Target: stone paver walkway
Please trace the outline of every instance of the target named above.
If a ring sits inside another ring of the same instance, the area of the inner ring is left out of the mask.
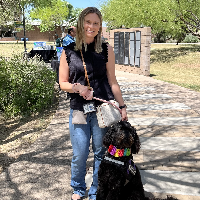
[[[171,84],[156,80],[152,78],[120,71],[116,71],[116,75],[121,86],[124,98],[128,106],[128,112],[129,120],[135,127],[141,139],[142,147],[139,153],[134,156],[136,164],[140,169],[145,190],[147,195],[153,194],[159,197],[165,197],[169,194],[174,196],[181,200],[200,200],[200,115],[200,93]],[[70,164],[72,156],[72,150],[70,142],[68,126],[69,103],[66,99],[66,94],[62,92],[60,96],[60,102],[59,107],[50,125],[38,140],[17,159],[15,163],[11,164],[7,170],[0,174],[0,200],[70,200],[72,191],[70,187]],[[87,185],[90,185],[92,174],[91,169],[93,162],[93,155],[91,151],[87,164],[89,170],[86,176]]]
[[[121,80],[122,83],[126,79],[126,84],[122,87],[126,87],[127,83],[133,80],[140,83],[135,90],[131,86],[129,91],[124,88],[123,95],[126,95],[126,101],[128,105],[129,120],[131,124],[135,126],[140,136],[142,147],[138,155],[135,155],[135,161],[141,170],[142,179],[146,193],[147,192],[162,194],[170,194],[180,199],[200,199],[200,100],[199,102],[200,93],[189,90],[178,86],[153,79],[139,76],[133,76],[131,74],[119,72],[120,76],[126,78]],[[131,98],[134,96],[142,97],[140,98]],[[139,90],[139,88],[143,88],[143,90]]]

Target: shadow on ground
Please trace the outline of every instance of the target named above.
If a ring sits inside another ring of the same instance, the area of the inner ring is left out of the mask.
[[[150,62],[151,64],[156,62],[160,62],[164,63],[169,62],[177,58],[178,57],[186,55],[191,52],[199,52],[200,50],[200,46],[196,45],[191,45],[189,46],[181,47],[177,48],[163,49],[155,49],[151,50],[151,57]]]

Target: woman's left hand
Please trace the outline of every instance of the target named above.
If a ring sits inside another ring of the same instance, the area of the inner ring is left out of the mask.
[[[127,112],[126,113],[126,108],[122,108],[121,111],[122,111],[121,114],[122,119],[120,120],[124,121],[128,121]]]

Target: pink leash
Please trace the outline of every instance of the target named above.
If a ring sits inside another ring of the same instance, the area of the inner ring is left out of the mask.
[[[99,98],[93,97],[93,99],[101,101],[105,103],[106,103],[110,104],[118,109],[121,114],[121,109],[116,105],[115,104],[105,100]]]

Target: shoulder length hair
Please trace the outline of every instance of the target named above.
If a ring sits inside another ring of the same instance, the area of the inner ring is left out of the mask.
[[[75,50],[82,50],[82,45],[84,42],[85,51],[87,51],[87,45],[84,40],[85,37],[84,32],[84,20],[85,16],[91,13],[93,13],[97,14],[100,20],[100,28],[98,33],[95,37],[94,39],[95,45],[95,51],[98,53],[102,52],[102,42],[101,38],[102,26],[102,16],[100,11],[95,7],[88,7],[84,9],[79,16],[77,24],[76,37],[76,43]]]

